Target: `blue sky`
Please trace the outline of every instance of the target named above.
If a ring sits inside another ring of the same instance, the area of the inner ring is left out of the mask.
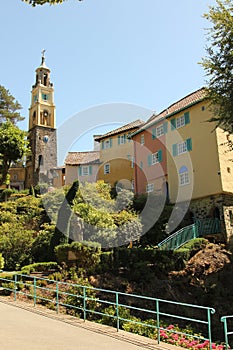
[[[0,25],[1,33],[0,84],[5,86],[23,106],[22,113],[26,120],[18,125],[27,130],[31,88],[35,78],[35,70],[41,63],[41,50],[45,48],[46,64],[51,70],[51,79],[54,84],[57,113],[57,126],[59,127],[72,116],[77,115],[76,128],[85,130],[85,121],[80,112],[90,109],[93,122],[93,128],[88,124],[87,129],[96,129],[91,133],[99,133],[106,129],[96,128],[103,123],[102,117],[95,112],[95,106],[119,103],[138,107],[119,110],[119,118],[112,117],[107,109],[109,123],[127,123],[136,119],[146,119],[154,111],[159,112],[174,102],[201,87],[205,84],[204,70],[198,63],[205,54],[206,36],[205,29],[211,25],[201,16],[208,11],[208,6],[216,4],[214,0],[87,0],[81,2],[70,0],[61,5],[52,6],[46,5],[33,8],[19,0],[1,0],[0,8],[1,18]],[[92,143],[89,136],[76,146],[77,150],[90,149]]]

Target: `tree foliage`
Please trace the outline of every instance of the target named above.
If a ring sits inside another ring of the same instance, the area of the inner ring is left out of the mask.
[[[26,133],[13,124],[9,121],[0,125],[0,186],[6,181],[7,175],[10,167],[12,163],[20,160],[26,154],[28,145],[28,141],[26,139]]]
[[[22,108],[18,101],[15,100],[15,99],[6,88],[0,85],[0,123],[5,122],[10,120],[13,124],[24,119],[20,114],[18,110]]]
[[[203,58],[201,63],[205,71],[208,78],[207,97],[210,101],[210,106],[214,115],[211,121],[217,122],[217,126],[221,126],[227,131],[231,133],[233,132],[233,5],[232,0],[216,0],[217,6],[211,6],[208,13],[204,14],[204,17],[211,22],[212,26],[208,30],[208,36],[207,36],[209,44],[206,49],[207,57]]]
[[[51,5],[60,4],[66,1],[67,0],[20,0],[31,5],[34,7],[38,5],[42,5],[47,4]],[[82,0],[76,0],[79,1],[84,1]]]

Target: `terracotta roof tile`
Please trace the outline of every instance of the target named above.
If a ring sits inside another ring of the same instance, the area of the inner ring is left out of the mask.
[[[196,91],[192,93],[191,93],[178,101],[174,103],[167,108],[165,109],[157,115],[153,114],[143,126],[138,130],[134,133],[136,134],[142,130],[144,130],[151,126],[151,125],[155,124],[161,120],[179,112],[188,107],[203,100],[206,96],[205,88],[201,88]]]
[[[133,129],[141,127],[145,122],[141,120],[137,119],[139,120],[134,121],[123,126],[119,128],[113,130],[105,134],[95,137],[96,142],[97,141],[101,141],[101,140],[110,136],[111,136]]]
[[[99,152],[97,151],[89,151],[85,152],[69,152],[67,156],[66,155],[65,163],[66,165],[70,165],[89,164],[98,164],[99,162]]]

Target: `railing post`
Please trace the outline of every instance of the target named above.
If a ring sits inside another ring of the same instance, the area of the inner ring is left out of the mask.
[[[212,342],[211,327],[211,309],[208,309],[207,314],[208,312],[208,330],[209,344],[210,350],[212,350]]]
[[[59,284],[57,280],[56,282],[56,312],[58,315],[59,311]]]
[[[120,327],[119,320],[119,295],[117,291],[116,294],[116,312],[117,326],[117,332],[118,332]]]
[[[35,307],[36,303],[37,296],[36,293],[37,295],[36,290],[36,277],[34,277],[33,282],[33,295],[34,305]]]
[[[159,307],[159,300],[156,300],[156,311],[157,327],[157,333],[158,345],[160,342],[160,322]]]
[[[16,301],[17,297],[17,274],[15,274],[14,277],[14,301]]]
[[[86,319],[86,288],[87,287],[83,286],[83,306],[84,318],[84,322]]]
[[[226,317],[222,317],[221,320],[223,322],[224,326],[224,330],[225,344],[225,349],[228,350],[229,345],[228,342],[228,334],[227,321]]]

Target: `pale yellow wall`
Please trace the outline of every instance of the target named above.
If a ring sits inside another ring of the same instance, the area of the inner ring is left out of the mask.
[[[118,135],[125,135],[124,131],[123,133],[111,136],[112,142],[112,147],[107,149],[102,149],[100,142],[100,162],[101,163],[98,174],[98,179],[103,180],[108,183],[113,187],[117,182],[124,179],[125,180],[132,181],[134,177],[134,170],[132,166],[132,158],[134,154],[133,141],[126,140],[125,144],[118,144]],[[104,164],[110,163],[110,174],[104,174]],[[104,139],[108,140],[109,138]]]
[[[207,103],[201,102],[173,116],[169,117],[169,121],[174,118],[180,116],[189,110],[190,116],[190,123],[178,129],[171,131],[171,126],[169,124],[167,138],[168,162],[168,177],[170,197],[171,201],[175,202],[177,197],[177,193],[179,193],[179,197],[178,201],[193,199],[219,193],[222,191],[221,180],[219,173],[220,167],[218,155],[218,151],[216,133],[214,130],[214,124],[206,121],[211,118],[211,115],[207,108]],[[172,144],[188,139],[188,138],[192,138],[192,151],[173,157],[172,154]],[[181,166],[185,165],[189,169],[190,185],[178,186],[178,173]]]
[[[66,165],[65,176],[65,184],[71,184],[76,180],[78,179],[81,182],[95,182],[97,181],[97,177],[99,166],[98,164],[92,164],[92,173],[91,175],[83,176],[79,176],[78,165],[76,166],[72,166]]]
[[[222,184],[222,188],[224,192],[233,193],[233,151],[229,145],[229,141],[233,143],[233,135],[229,135],[229,132],[225,132],[221,129],[219,128],[216,130],[218,149],[220,165],[220,171]]]

